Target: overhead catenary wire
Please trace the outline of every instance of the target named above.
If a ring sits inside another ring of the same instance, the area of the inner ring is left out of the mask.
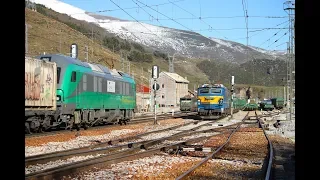
[[[276,46],[277,47],[278,47],[282,45],[288,43],[286,42],[283,43]]]
[[[275,27],[277,27],[287,22],[288,22],[288,20],[286,21],[281,23],[276,25],[277,26],[275,26],[271,28],[263,28],[259,30],[248,31],[250,32],[248,33],[259,31],[259,32],[250,36],[249,37],[249,38],[253,38],[252,37],[257,35],[264,31],[278,29],[280,29]],[[244,38],[238,38],[234,40],[236,41],[237,40],[246,39],[246,37],[242,37]],[[290,29],[288,28],[279,28],[282,29]],[[250,29],[252,28],[247,28]]]
[[[138,21],[132,16],[127,12],[124,10],[122,10],[137,22],[143,27],[149,31],[150,31],[152,35],[154,35],[158,37],[160,41],[164,41],[163,40],[168,42],[170,45],[170,41],[169,43],[166,39],[159,37],[159,35],[155,34],[155,33],[145,26],[140,22]],[[114,3],[117,7],[122,8],[117,4],[113,2],[115,1],[110,0],[113,4]],[[138,32],[138,33],[142,33],[147,34],[143,32]],[[128,32],[132,33],[134,32],[130,31]]]
[[[281,36],[281,37],[276,40],[271,44],[266,48],[268,48],[277,42],[283,37],[288,34],[289,31],[288,31]]]
[[[145,10],[144,8],[140,7],[140,5],[136,2],[133,0],[131,1],[133,2],[145,12],[150,16],[155,19],[156,19],[158,23],[162,26],[163,26],[157,18],[156,18]]]
[[[117,4],[112,0],[110,0],[111,2],[119,8],[123,10],[123,12],[124,12],[132,18],[142,26],[148,30],[150,31],[152,30],[150,30],[140,22],[138,21],[131,15],[123,9]],[[135,33],[129,32],[136,38],[138,39],[136,40],[140,40],[140,38],[138,38],[138,37],[133,34]]]
[[[154,11],[155,11],[160,14],[166,17],[171,19],[173,21],[185,28],[191,31],[193,31],[193,30],[180,23],[174,19],[169,17],[166,15],[156,10],[150,6],[145,4],[138,0],[135,0],[141,4],[145,5],[146,6]]]
[[[204,21],[201,16],[201,4],[199,0],[200,6],[200,17],[198,19],[205,24],[209,26],[209,29],[214,30],[219,33],[222,34],[220,32],[213,28],[212,27],[212,26]],[[196,17],[194,14],[181,7],[175,3],[169,0],[168,1],[179,8],[193,16]],[[229,39],[228,38],[224,36],[225,39]]]
[[[279,24],[278,24],[272,28],[265,28],[258,30],[253,30],[248,32],[250,33],[260,31],[268,30],[273,29],[279,29],[275,27],[277,27],[283,24],[287,23],[287,25],[289,21],[288,20],[283,22]],[[284,26],[287,27],[287,26],[288,25]],[[290,28],[285,28],[288,29]],[[251,29],[250,27],[249,29]],[[281,29],[283,29],[282,27]]]
[[[168,18],[171,18],[166,15],[162,13],[157,10],[156,10],[149,6],[145,4],[138,0],[135,0],[141,4],[146,6],[156,12]],[[171,20],[182,26],[192,32],[196,32],[191,29],[178,22],[172,18],[171,19]],[[211,40],[211,39],[205,36],[202,37],[204,37],[210,40]]]
[[[289,28],[285,28],[281,29],[278,31],[268,39],[259,45],[260,46],[261,46],[272,39],[274,37],[277,35],[279,34],[277,33],[280,33],[283,29],[287,29]],[[287,23],[286,26],[288,25]]]
[[[136,9],[141,8],[137,6],[135,7],[130,7],[126,8],[110,9],[100,10],[88,12],[80,13],[74,13],[69,15],[72,15],[82,14],[91,13],[98,13],[107,12],[118,11],[123,9],[125,10]],[[166,5],[171,3],[160,3],[162,4],[158,4],[148,5],[151,6],[161,6]],[[173,1],[176,2],[187,1],[185,0],[175,0],[177,1]],[[142,6],[145,7],[147,6]]]
[[[206,17],[201,17],[202,20],[207,19],[229,19],[242,18],[245,16],[208,16]],[[247,16],[250,18],[263,18],[267,19],[274,18],[289,18],[286,16]],[[177,17],[173,19],[177,20],[190,20],[199,19],[199,17]],[[172,20],[172,18],[160,18],[157,20],[165,21]],[[147,22],[151,22],[154,20],[146,19],[141,19],[138,21]]]

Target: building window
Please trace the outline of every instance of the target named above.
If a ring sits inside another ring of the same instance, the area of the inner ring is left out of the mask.
[[[162,99],[164,99],[164,95],[162,95]]]
[[[164,88],[164,84],[162,84],[162,88]]]

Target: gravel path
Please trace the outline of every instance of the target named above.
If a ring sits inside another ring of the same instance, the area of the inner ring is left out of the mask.
[[[274,135],[278,135],[284,138],[287,138],[293,141],[294,143],[295,139],[295,116],[292,116],[292,120],[290,122],[289,117],[289,113],[281,113],[281,114],[270,117],[265,118],[264,122],[270,126],[268,126],[269,130],[266,131],[267,134]],[[280,124],[276,129],[273,124],[277,122],[277,120],[278,120]]]
[[[93,179],[97,180],[108,179],[138,179],[143,178],[142,174],[159,175],[167,170],[165,169],[169,169],[175,164],[182,164],[186,162],[192,161],[201,160],[201,158],[197,158],[178,156],[158,155],[154,155],[156,156],[148,157],[132,161],[127,161],[115,164],[111,166],[111,168],[94,172],[87,173],[83,175],[77,177],[72,180],[88,180]]]

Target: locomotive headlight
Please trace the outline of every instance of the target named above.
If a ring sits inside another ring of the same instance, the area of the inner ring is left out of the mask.
[[[223,104],[223,99],[222,98],[219,100],[219,104]]]
[[[59,94],[56,98],[57,101],[60,101],[61,100],[61,96]]]

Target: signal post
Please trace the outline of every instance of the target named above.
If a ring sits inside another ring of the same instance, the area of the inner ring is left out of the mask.
[[[157,110],[156,105],[157,107],[156,102],[156,91],[159,90],[160,87],[158,83],[157,85],[157,78],[159,78],[159,72],[160,70],[158,66],[156,65],[154,65],[152,69],[152,78],[154,79],[154,83],[152,87],[153,87],[154,93],[154,124],[157,124],[157,118],[156,111],[157,113],[156,108]]]
[[[233,116],[233,98],[234,92],[233,94],[234,90],[234,76],[232,76],[231,85],[232,85],[231,90],[231,109],[230,107],[231,111],[231,119]]]

